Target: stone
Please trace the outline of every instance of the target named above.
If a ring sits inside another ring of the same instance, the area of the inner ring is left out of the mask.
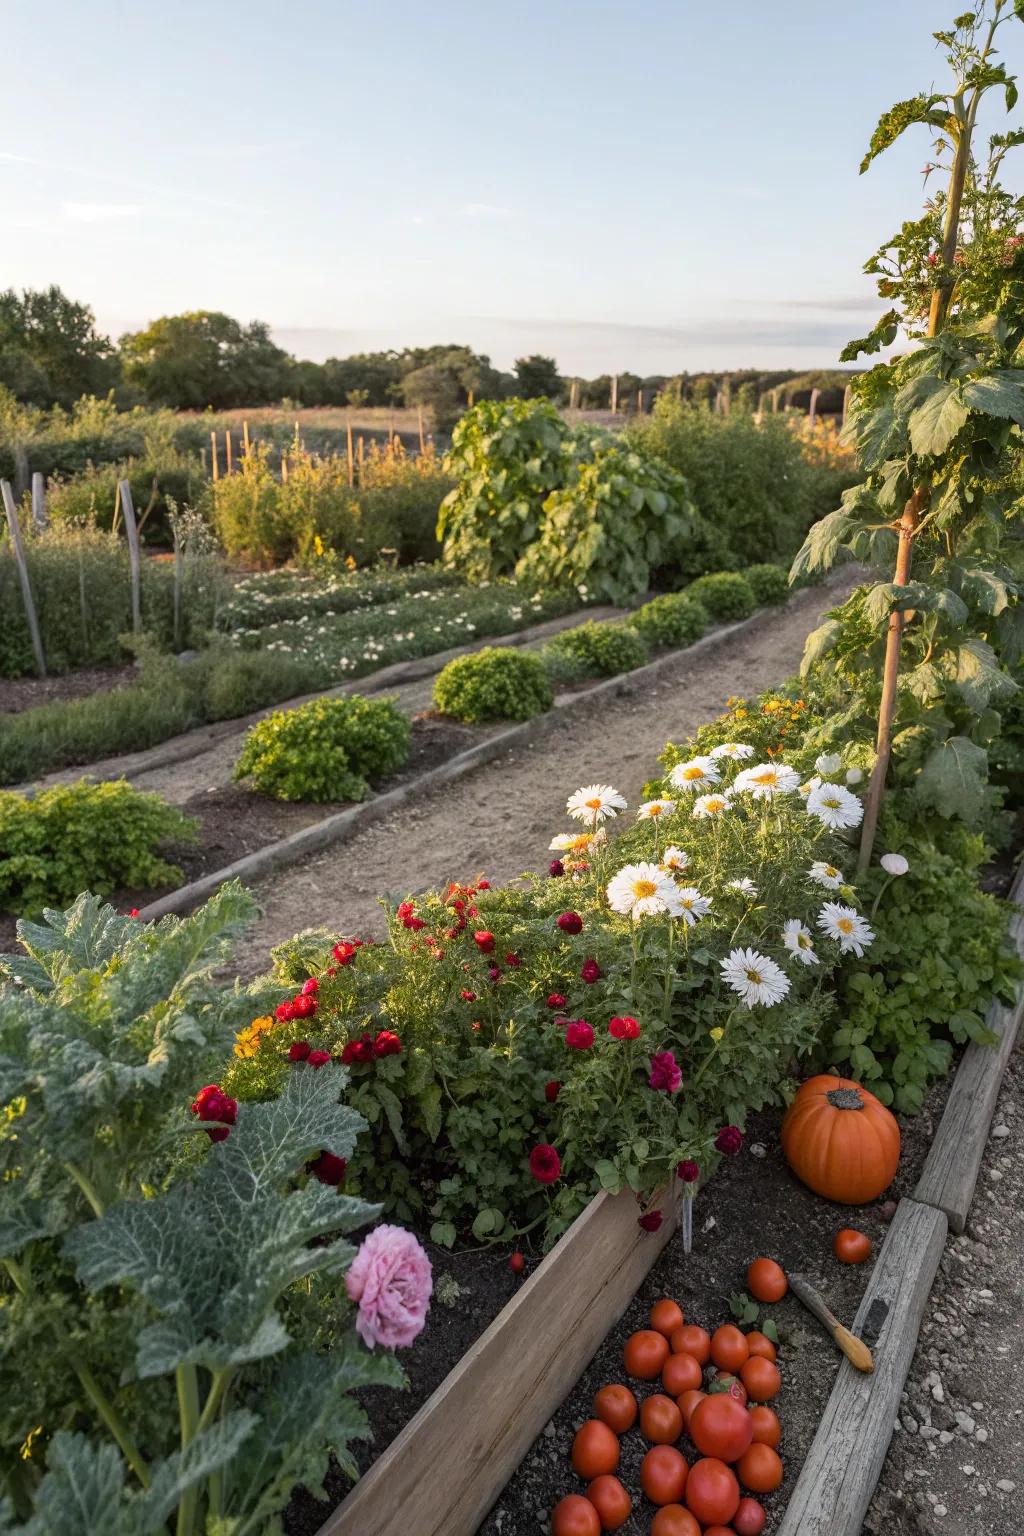
[[[1005,1478],[997,1481],[996,1486],[1001,1492],[1010,1493],[1015,1491],[1016,1485],[1014,1481]]]

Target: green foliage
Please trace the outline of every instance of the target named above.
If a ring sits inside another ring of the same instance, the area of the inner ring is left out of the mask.
[[[326,801],[361,800],[368,794],[371,780],[378,782],[396,772],[408,760],[411,724],[389,698],[373,699],[351,696],[315,699],[292,710],[276,712],[255,724],[248,732],[233,774],[236,779],[250,778],[255,790],[281,800]]]
[[[269,326],[257,320],[246,326],[220,312],[200,311],[158,318],[142,331],[124,335],[119,343],[124,376],[151,402],[180,409],[229,408],[282,397],[287,393],[289,356],[271,340]]]
[[[703,634],[708,622],[707,612],[700,602],[688,593],[666,593],[642,605],[629,620],[630,626],[639,632],[650,645],[664,648],[689,646]]]
[[[695,517],[686,482],[665,464],[626,447],[599,445],[591,462],[580,462],[564,487],[554,490],[545,502],[537,539],[526,547],[515,568],[519,579],[542,588],[573,588],[586,600],[622,602],[648,590],[653,573],[677,568]]]
[[[649,658],[648,640],[644,630],[627,623],[589,621],[562,631],[552,639],[544,649],[545,659],[553,655],[557,658],[567,657],[577,665],[576,675],[584,677],[608,677],[632,670],[644,664]]]
[[[233,938],[256,914],[251,896],[232,884],[190,918],[142,925],[83,895],[68,913],[50,912],[46,926],[19,927],[28,955],[7,968],[20,984],[0,987],[0,1077],[14,1132],[0,1140],[0,1245],[5,1342],[0,1438],[4,1476],[25,1535],[165,1532],[178,1511],[177,1530],[269,1529],[298,1481],[317,1490],[333,1453],[349,1476],[356,1472],[348,1443],[367,1432],[367,1421],[350,1392],[403,1379],[392,1355],[367,1353],[345,1319],[331,1353],[320,1353],[308,1331],[295,1340],[286,1325],[292,1310],[315,1286],[338,1288],[355,1251],[347,1235],[376,1216],[377,1209],[308,1177],[307,1164],[323,1150],[349,1158],[364,1121],[342,1101],[347,1073],[337,1065],[295,1068],[274,1102],[242,1105],[219,1143],[208,1142],[187,1112],[197,1088],[215,1076],[241,1024],[280,995],[279,989],[225,990],[212,979]]]
[[[563,447],[568,428],[548,400],[482,401],[464,414],[456,427],[445,468],[458,482],[441,504],[437,532],[444,545],[444,561],[473,581],[512,574],[524,550],[537,536],[542,522],[542,505],[550,492],[564,483],[566,465]]]
[[[97,333],[92,309],[68,298],[55,284],[44,290],[25,290],[19,295],[12,288],[0,294],[0,383],[20,399],[41,408],[59,404],[69,408],[80,396],[104,391],[114,383],[118,372],[110,339]]]
[[[46,904],[64,905],[87,885],[104,895],[122,887],[137,890],[175,882],[181,871],[158,856],[160,846],[195,841],[196,824],[154,793],[140,792],[123,780],[95,783],[86,781],[50,788],[30,797],[0,790],[0,909],[28,914],[37,912]]]
[[[747,567],[741,573],[754,595],[757,607],[784,604],[790,591],[786,571],[777,565],[761,563]]]
[[[500,719],[525,720],[552,707],[553,695],[543,661],[536,656],[518,649],[489,647],[448,662],[435,680],[433,698],[434,706],[443,713],[466,723],[483,723]]]
[[[686,594],[705,608],[711,618],[723,622],[730,622],[744,619],[750,616],[757,605],[755,594],[744,574],[722,571],[700,577],[686,588]]]

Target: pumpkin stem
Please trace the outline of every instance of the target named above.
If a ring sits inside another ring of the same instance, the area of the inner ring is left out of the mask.
[[[827,1099],[836,1109],[853,1110],[860,1110],[864,1108],[864,1101],[859,1091],[854,1088],[842,1088],[829,1091],[824,1095]]]

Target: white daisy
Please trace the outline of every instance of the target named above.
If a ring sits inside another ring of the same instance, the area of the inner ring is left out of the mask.
[[[720,964],[722,978],[750,1009],[759,1003],[770,1007],[783,999],[790,989],[790,981],[774,961],[753,949],[736,948]]]
[[[715,759],[723,757],[738,761],[754,756],[754,747],[744,743],[724,743],[713,748],[710,756]]]
[[[820,775],[814,775],[809,779],[800,784],[798,792],[802,798],[806,800],[811,791],[815,789],[820,785],[822,781]]]
[[[722,814],[732,808],[732,802],[728,796],[720,793],[711,793],[699,797],[694,804],[692,814],[693,818],[711,818]]]
[[[697,921],[708,913],[712,904],[711,899],[704,896],[694,887],[677,888],[676,894],[681,910],[678,915],[681,915],[689,926],[693,926]]]
[[[678,764],[668,774],[669,781],[674,787],[689,792],[706,789],[720,780],[720,772],[711,756],[699,756],[687,762]]]
[[[737,890],[740,893],[756,897],[758,893],[758,889],[755,883],[748,877],[744,877],[740,879],[735,879],[728,882],[729,888]]]
[[[594,784],[579,789],[567,799],[567,812],[573,818],[595,827],[605,820],[615,818],[619,812],[626,808],[626,799],[610,785]]]
[[[909,863],[905,856],[897,853],[888,853],[881,856],[880,865],[887,874],[898,877],[906,874],[910,868]]]
[[[676,802],[668,799],[657,799],[641,804],[637,812],[637,819],[650,819],[655,820],[662,817],[670,816],[676,807]]]
[[[847,772],[845,776],[847,785],[855,785],[861,782],[864,776],[862,769],[855,767],[851,767]]]
[[[676,889],[670,877],[654,863],[640,862],[622,868],[609,882],[607,890],[608,902],[613,911],[635,918],[679,910]]]
[[[549,851],[582,853],[590,846],[607,841],[607,834],[603,828],[594,833],[569,833],[556,835],[549,843]]]
[[[828,863],[821,861],[815,861],[808,872],[810,879],[830,890],[837,890],[845,883],[842,871]]]
[[[756,799],[771,799],[777,795],[791,793],[798,788],[800,780],[796,770],[781,762],[763,763],[742,771],[738,774],[733,786],[734,791],[749,792]]]
[[[661,857],[660,866],[663,871],[680,872],[689,865],[689,855],[683,850],[671,844],[664,851]]]
[[[829,783],[822,783],[810,792],[806,806],[808,814],[814,816],[831,830],[840,830],[857,826],[863,818],[863,807],[860,799],[843,786]]]
[[[842,760],[840,754],[836,753],[818,755],[815,763],[815,767],[818,773],[824,777],[829,777],[840,769]]]
[[[839,941],[841,953],[854,952],[858,958],[863,957],[864,949],[875,939],[875,934],[863,916],[850,907],[833,902],[826,902],[818,916],[817,924],[827,935]]]
[[[812,933],[798,918],[785,922],[782,932],[783,941],[787,949],[806,966],[819,964],[819,959],[814,950]]]

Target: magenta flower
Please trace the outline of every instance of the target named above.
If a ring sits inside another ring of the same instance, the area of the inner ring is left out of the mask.
[[[699,1166],[696,1161],[688,1159],[680,1162],[677,1166],[677,1177],[685,1183],[691,1184],[697,1182],[700,1172]]]
[[[398,1226],[382,1224],[368,1234],[345,1277],[347,1295],[359,1305],[355,1328],[370,1349],[378,1345],[390,1349],[409,1346],[423,1329],[432,1292],[432,1271],[427,1254],[413,1234]]]
[[[652,1053],[648,1083],[650,1088],[656,1091],[663,1091],[672,1094],[680,1090],[682,1083],[682,1074],[671,1049]]]
[[[592,984],[598,980],[602,974],[601,969],[597,961],[593,958],[588,958],[584,963],[580,971],[581,978],[585,983]]]
[[[726,1155],[735,1155],[740,1151],[743,1143],[743,1134],[737,1126],[727,1125],[720,1130],[715,1139],[714,1145],[716,1149]]]
[[[579,914],[573,911],[568,911],[561,914],[556,921],[558,928],[567,934],[574,935],[581,933],[583,926],[583,921]]]
[[[641,1229],[649,1233],[653,1233],[659,1230],[663,1220],[663,1213],[659,1210],[653,1210],[638,1217],[638,1224]]]
[[[593,1045],[595,1036],[593,1029],[586,1020],[572,1020],[567,1025],[565,1035],[565,1042],[569,1048],[579,1050],[587,1050]]]

